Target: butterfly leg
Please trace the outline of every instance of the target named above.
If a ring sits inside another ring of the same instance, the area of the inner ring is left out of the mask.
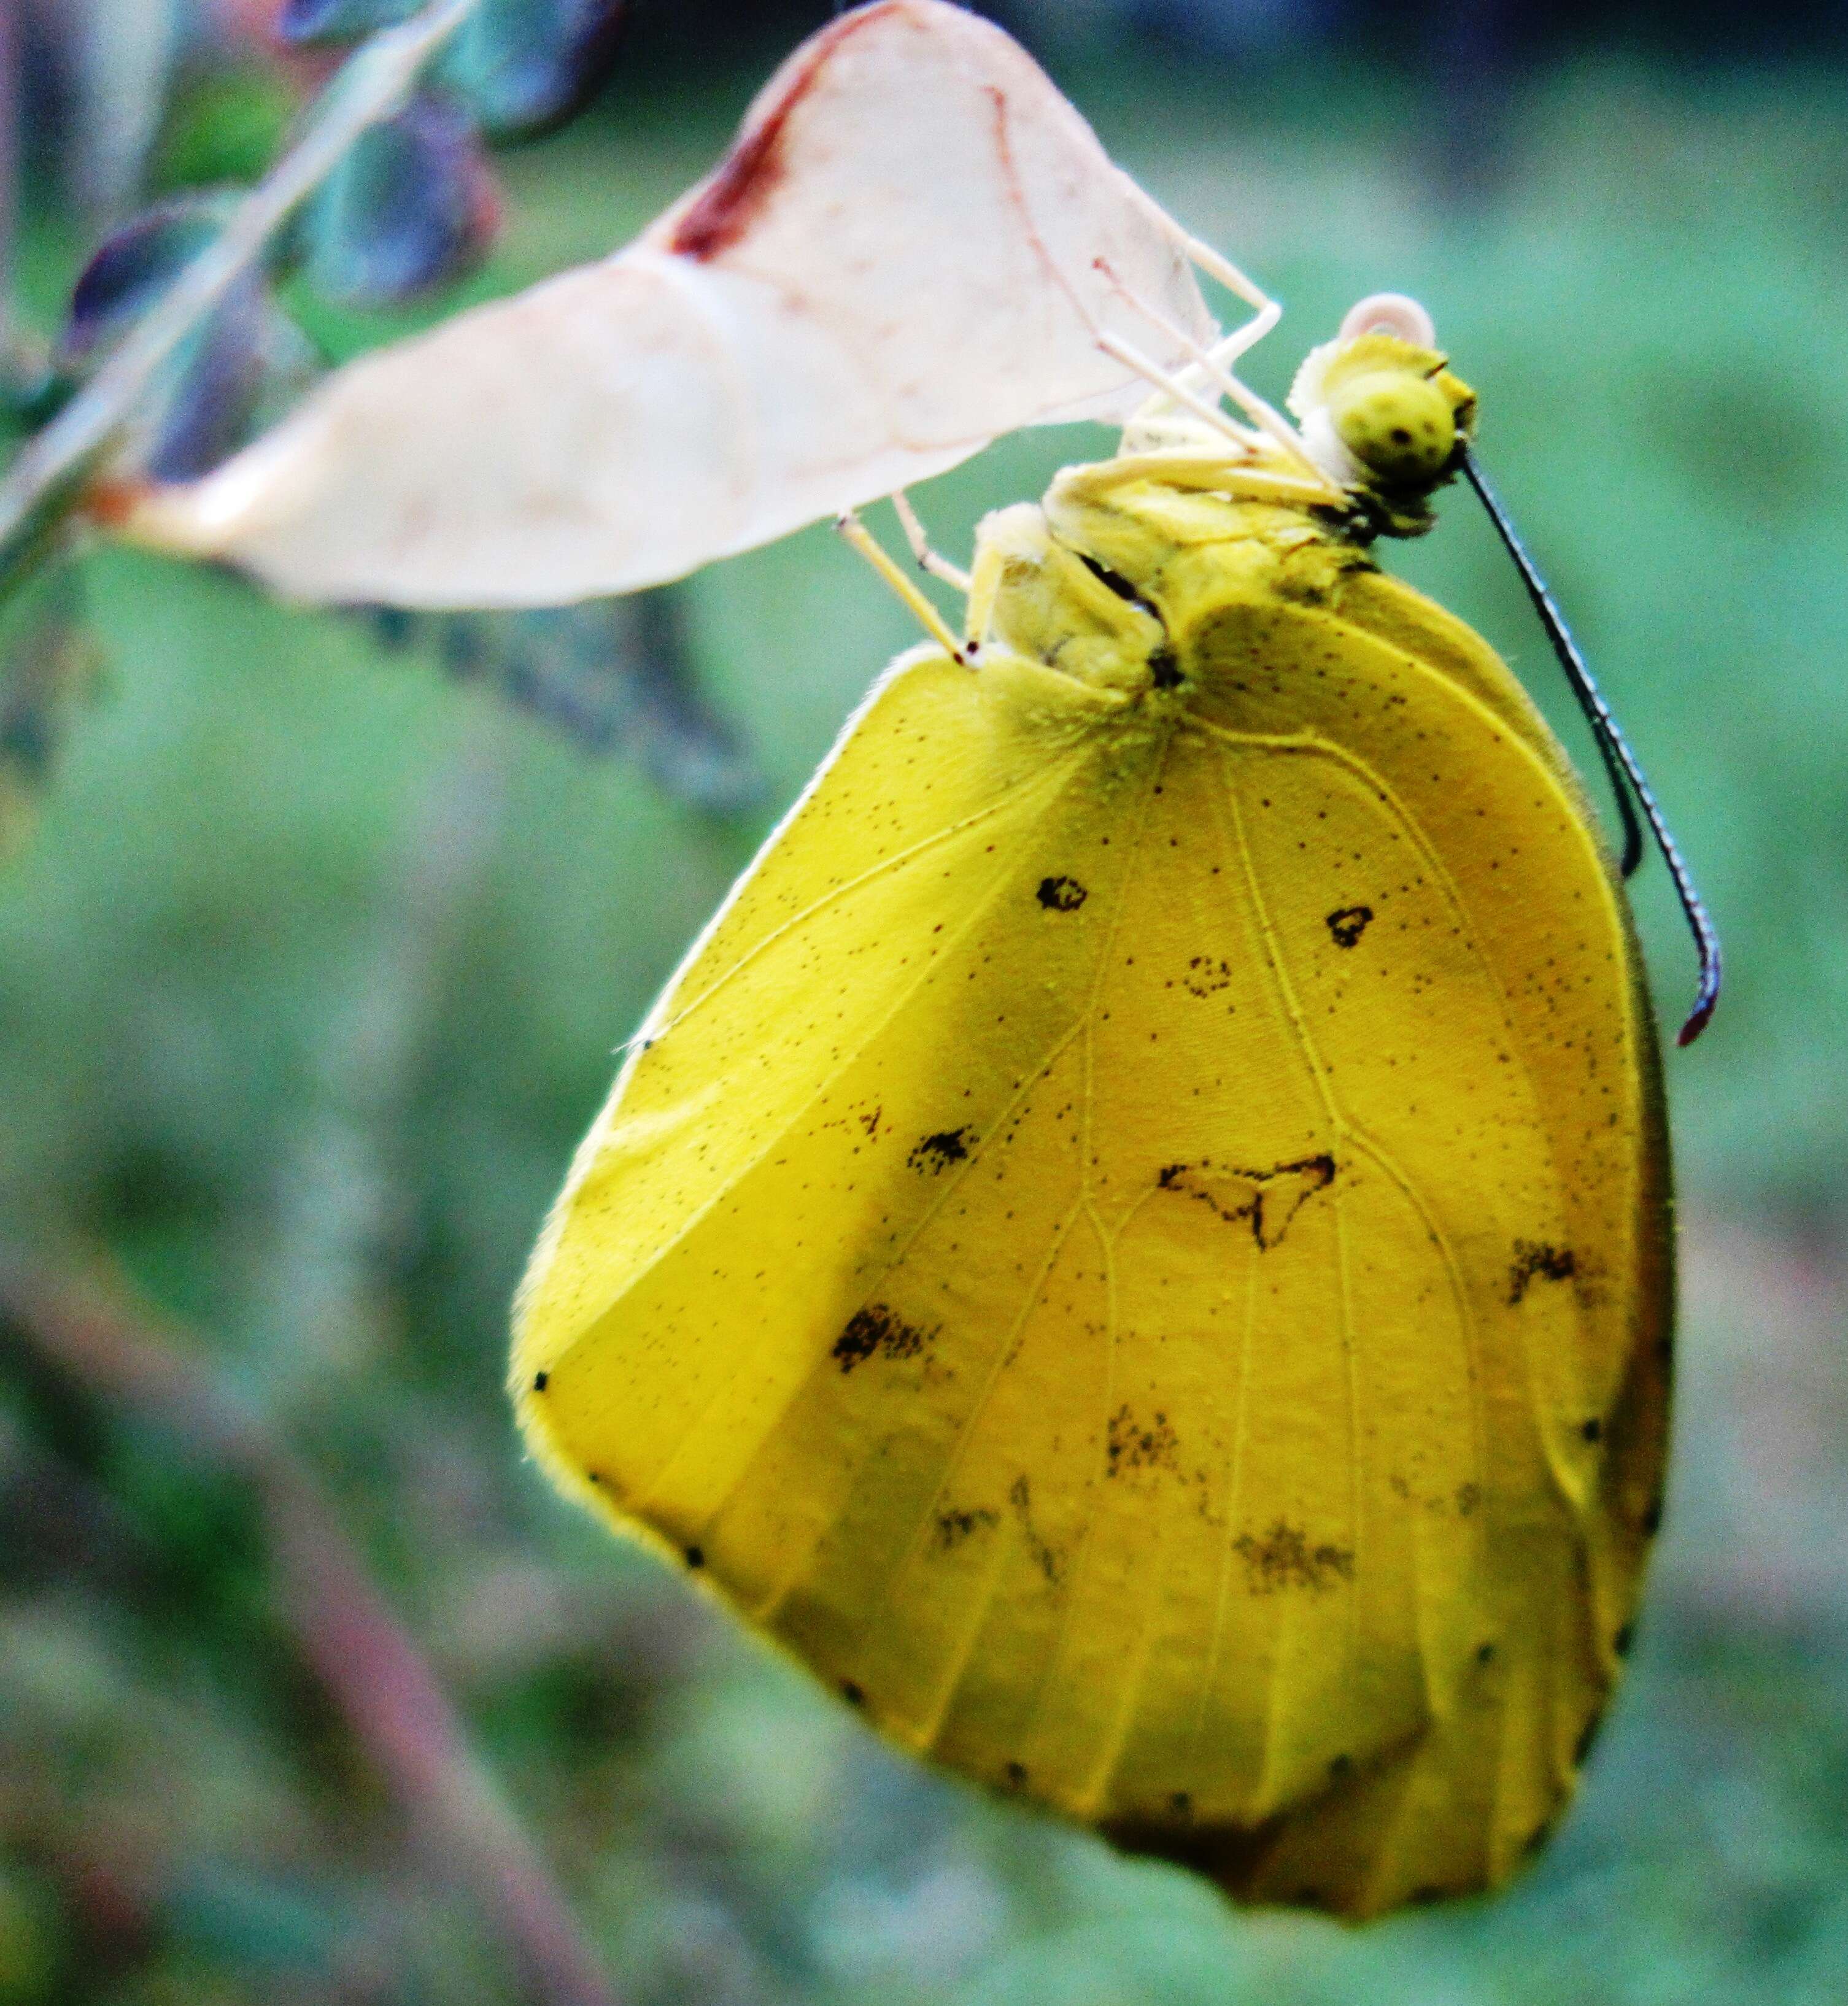
[[[1093,322],[1096,347],[1148,382],[1167,402],[1183,406],[1237,445],[1250,449],[1252,435],[1215,403],[1195,392],[1177,375],[1132,343]]]
[[[856,512],[847,509],[836,518],[836,530],[874,568],[894,593],[917,618],[928,635],[959,663],[967,662],[964,646],[958,641],[938,611],[916,584],[871,535]]]
[[[1270,297],[1237,266],[1210,245],[1192,234],[1152,199],[1143,198],[1158,227],[1187,260],[1213,278],[1253,310],[1252,320],[1213,346],[1209,353],[1220,366],[1228,366],[1276,327],[1281,318],[1281,303]]]
[[[1108,460],[1061,470],[1054,477],[1049,494],[1061,502],[1104,502],[1118,487],[1152,479],[1180,489],[1223,494],[1238,498],[1271,501],[1303,508],[1329,505],[1336,493],[1320,473],[1311,481],[1294,473],[1253,465],[1246,454],[1128,452]]]
[[[1282,414],[1238,378],[1228,366],[1275,324],[1275,303],[1265,301],[1263,312],[1209,349],[1117,279],[1104,259],[1093,262],[1127,304],[1191,359],[1189,368],[1172,373],[1105,329],[1096,330],[1098,347],[1150,382],[1160,392],[1232,436],[1244,438],[1249,436],[1218,407],[1192,390],[1188,378],[1200,375],[1218,398],[1228,399],[1283,451],[1290,463],[1305,477],[1326,486],[1325,479],[1311,460],[1296,430]]]
[[[942,556],[931,546],[925,530],[903,489],[899,489],[889,498],[915,560],[921,569],[945,582],[966,598],[971,586],[971,574]]]
[[[1007,553],[993,540],[978,543],[970,585],[966,615],[967,648],[971,656],[979,656],[989,636],[988,629],[1003,579]]]
[[[1275,327],[1281,318],[1281,304],[1266,295],[1241,269],[1205,241],[1185,231],[1163,212],[1162,218],[1189,260],[1254,309],[1253,320],[1216,346],[1214,353],[1227,363],[1236,359]]]

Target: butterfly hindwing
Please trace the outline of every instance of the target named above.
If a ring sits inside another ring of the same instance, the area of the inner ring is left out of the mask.
[[[516,1380],[538,1451],[617,1519],[653,1533],[905,1744],[1216,1874],[1234,1893],[1360,1912],[1500,1881],[1556,1811],[1611,1675],[1660,1470],[1663,1277],[1653,1068],[1621,904],[1551,741],[1498,664],[1459,671],[1448,627],[1419,656],[1418,600],[1359,586],[1356,611],[1246,605],[1196,633],[1201,686],[1156,709],[1011,659],[975,670],[924,656],[889,677],[669,990],[576,1167],[524,1297]]]

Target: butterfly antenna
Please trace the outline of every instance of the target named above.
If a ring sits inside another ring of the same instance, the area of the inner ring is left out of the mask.
[[[1635,808],[1639,804],[1669,871],[1696,945],[1701,970],[1695,1005],[1677,1037],[1678,1045],[1687,1046],[1704,1029],[1716,1007],[1722,982],[1722,953],[1716,931],[1642,767],[1629,746],[1530,554],[1472,452],[1463,452],[1462,469],[1519,573],[1526,589],[1594,736],[1620,810],[1624,832],[1621,873],[1628,879],[1641,864],[1644,838]]]
[[[1622,821],[1624,836],[1621,871],[1626,879],[1632,876],[1642,862],[1645,839],[1624,778],[1628,772],[1646,796],[1647,789],[1612,715],[1532,557],[1472,453],[1466,450],[1462,460],[1464,472],[1517,568],[1558,659],[1596,740]],[[1663,832],[1658,831],[1667,849],[1674,848]]]

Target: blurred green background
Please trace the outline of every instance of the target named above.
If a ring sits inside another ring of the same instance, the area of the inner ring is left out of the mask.
[[[579,1522],[522,1461],[501,1392],[506,1302],[544,1210],[649,997],[908,628],[904,616],[825,530],[708,569],[679,600],[692,677],[757,778],[746,807],[699,807],[647,725],[600,751],[444,662],[431,635],[390,649],[359,618],[282,608],[232,578],[99,547],[78,579],[100,663],[51,768],[36,829],[0,881],[0,1218],[9,1329],[0,1347],[0,2006],[562,2000],[523,1960],[364,1732],[301,1614],[273,1468],[313,1482],[528,1831],[621,2000],[1120,2006],[1833,2002],[1848,1996],[1848,1368],[1842,1341],[1848,1151],[1848,83],[1824,35],[1769,53],[1562,21],[1417,60],[1333,7],[1223,9],[1192,34],[1183,9],[1012,9],[1117,157],[1170,208],[1283,297],[1289,311],[1251,372],[1270,393],[1364,291],[1414,292],[1483,401],[1482,449],[1650,769],[1727,939],[1730,984],[1711,1033],[1669,1062],[1686,1255],[1677,1466],[1635,1666],[1559,1841],[1508,1896],[1367,1928],[1230,1912],[1209,1889],[920,1773],[652,1563]],[[713,7],[694,49],[655,22],[586,118],[500,162],[508,216],[487,266],[421,318],[610,248],[709,165],[767,64],[825,8],[734,31]],[[1512,575],[1463,495],[1431,537],[1388,559],[1485,631],[1521,667],[1582,759],[1589,754]],[[915,496],[942,547],[1107,438],[1082,429],[1019,436]],[[96,225],[43,152],[26,185],[16,280],[26,321],[48,328]],[[260,48],[223,37],[192,49],[185,144],[234,151],[269,75]],[[1656,864],[1636,894],[1664,1019],[1679,1022],[1692,963]],[[301,301],[313,332],[343,354],[406,324]],[[128,1363],[141,1332],[188,1368],[183,1396]]]

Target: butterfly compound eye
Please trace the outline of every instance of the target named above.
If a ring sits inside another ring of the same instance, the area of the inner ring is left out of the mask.
[[[1336,388],[1329,399],[1329,417],[1341,442],[1361,465],[1385,483],[1408,484],[1434,480],[1444,470],[1455,448],[1457,423],[1451,402],[1433,382],[1408,369],[1389,368],[1360,374]]]

